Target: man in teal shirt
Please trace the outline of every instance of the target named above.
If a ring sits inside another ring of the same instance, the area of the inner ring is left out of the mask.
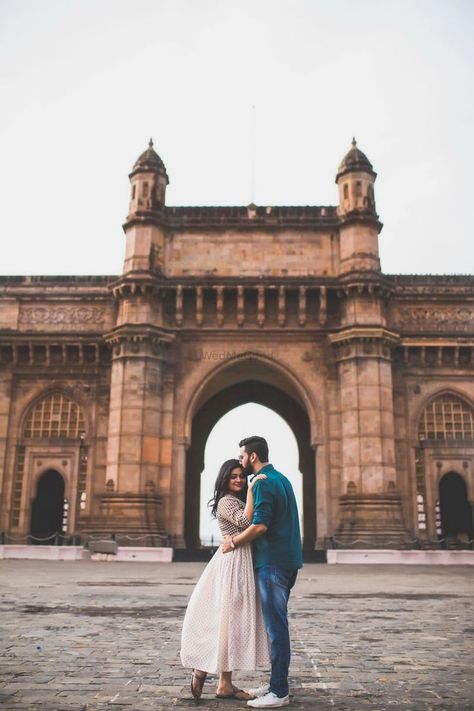
[[[298,569],[302,567],[302,551],[298,512],[294,494],[290,481],[268,462],[268,445],[264,438],[256,436],[240,440],[240,461],[245,474],[265,474],[266,478],[257,481],[254,486],[254,513],[251,525],[243,532],[224,542],[223,550],[228,553],[237,546],[253,542],[253,560],[266,628],[269,639],[272,670],[269,686],[249,691],[258,697],[246,704],[254,708],[278,708],[289,704],[288,685],[288,672],[291,654],[288,624],[287,605],[291,589],[295,583]]]

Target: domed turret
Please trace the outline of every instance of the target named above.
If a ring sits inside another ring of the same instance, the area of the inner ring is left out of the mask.
[[[336,177],[336,182],[338,182],[339,178],[350,172],[359,171],[363,171],[371,173],[375,179],[376,174],[373,170],[372,165],[365,154],[358,148],[355,138],[352,139],[352,147],[345,156],[341,162],[338,169],[338,173]]]
[[[131,183],[131,196],[129,210],[129,214],[136,213],[153,211],[158,209],[165,204],[165,196],[166,190],[169,180],[164,163],[153,147],[153,140],[150,139],[148,147],[139,157],[135,163],[129,176]]]
[[[375,216],[374,183],[377,175],[367,157],[357,146],[355,138],[353,138],[352,147],[340,163],[336,179],[339,189],[339,214],[344,216],[355,211],[369,212]]]
[[[127,239],[124,267],[124,273],[137,272],[160,273],[163,268],[165,238],[163,224],[166,187],[169,181],[164,163],[154,149],[151,138],[147,149],[138,157],[129,176],[131,184],[131,194],[129,208],[129,213],[123,226]]]
[[[376,271],[380,271],[380,264],[378,252],[378,234],[382,226],[376,213],[374,195],[374,185],[376,174],[368,158],[358,147],[354,137],[351,148],[340,163],[336,179],[339,190],[339,201],[338,214],[341,222],[340,229],[340,241],[341,273]]]
[[[135,163],[130,177],[137,172],[142,172],[153,171],[162,173],[168,179],[165,166],[162,160],[154,149],[153,141],[150,137],[148,147],[139,157]]]

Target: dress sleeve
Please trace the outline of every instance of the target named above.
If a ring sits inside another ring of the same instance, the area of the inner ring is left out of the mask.
[[[243,531],[250,526],[250,522],[246,517],[243,509],[236,498],[231,496],[223,496],[218,503],[217,512],[218,516],[233,523],[238,529]]]

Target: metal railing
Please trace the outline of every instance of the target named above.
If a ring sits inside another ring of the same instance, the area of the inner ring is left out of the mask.
[[[138,535],[122,534],[65,534],[55,533],[45,537],[39,537],[28,534],[13,534],[5,532],[0,532],[0,544],[72,546],[80,546],[88,548],[89,541],[102,540],[112,540],[123,545],[142,545],[148,547],[167,547],[176,548],[177,536],[166,534],[142,534]],[[381,545],[371,545],[369,540],[358,538],[348,541],[333,536],[325,539],[325,548],[329,549],[366,547],[379,548],[402,548],[406,550],[474,550],[474,539],[465,540],[454,537],[446,537],[434,539],[414,538],[404,541],[402,545],[399,539],[387,540]],[[221,538],[212,536],[200,538],[200,548],[215,551],[221,543]]]
[[[82,546],[87,548],[89,540],[112,540],[125,545],[141,545],[149,547],[175,547],[176,537],[165,534],[142,534],[138,535],[120,534],[65,534],[55,533],[45,537],[40,537],[29,534],[13,534],[5,532],[0,532],[0,545],[17,544],[33,545],[76,546]]]
[[[326,539],[327,549],[349,548],[356,547],[361,544],[365,547],[369,546],[375,548],[388,548],[392,545],[396,547],[408,550],[474,550],[474,539],[464,540],[458,538],[454,537],[448,537],[433,539],[427,539],[413,538],[405,541],[401,544],[400,539],[396,539],[384,541],[383,545],[372,546],[367,539],[355,539],[350,541],[337,539],[336,537],[330,537]]]

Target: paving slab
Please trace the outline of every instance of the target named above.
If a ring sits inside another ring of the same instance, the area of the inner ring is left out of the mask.
[[[187,601],[204,563],[170,563],[4,560],[0,564],[0,709],[7,711],[39,710],[44,711],[120,709],[143,711],[197,707],[189,692],[189,670],[183,669],[179,657],[180,632]],[[325,565],[307,564],[300,574],[289,603],[293,656],[290,670],[291,708],[309,711],[381,711],[396,708],[412,711],[474,711],[473,653],[474,649],[473,568],[468,566]],[[220,708],[226,711],[247,707],[242,701],[215,699],[215,677],[208,677],[199,707],[203,711]],[[235,673],[235,682],[245,688],[268,682],[268,672],[264,671]]]

